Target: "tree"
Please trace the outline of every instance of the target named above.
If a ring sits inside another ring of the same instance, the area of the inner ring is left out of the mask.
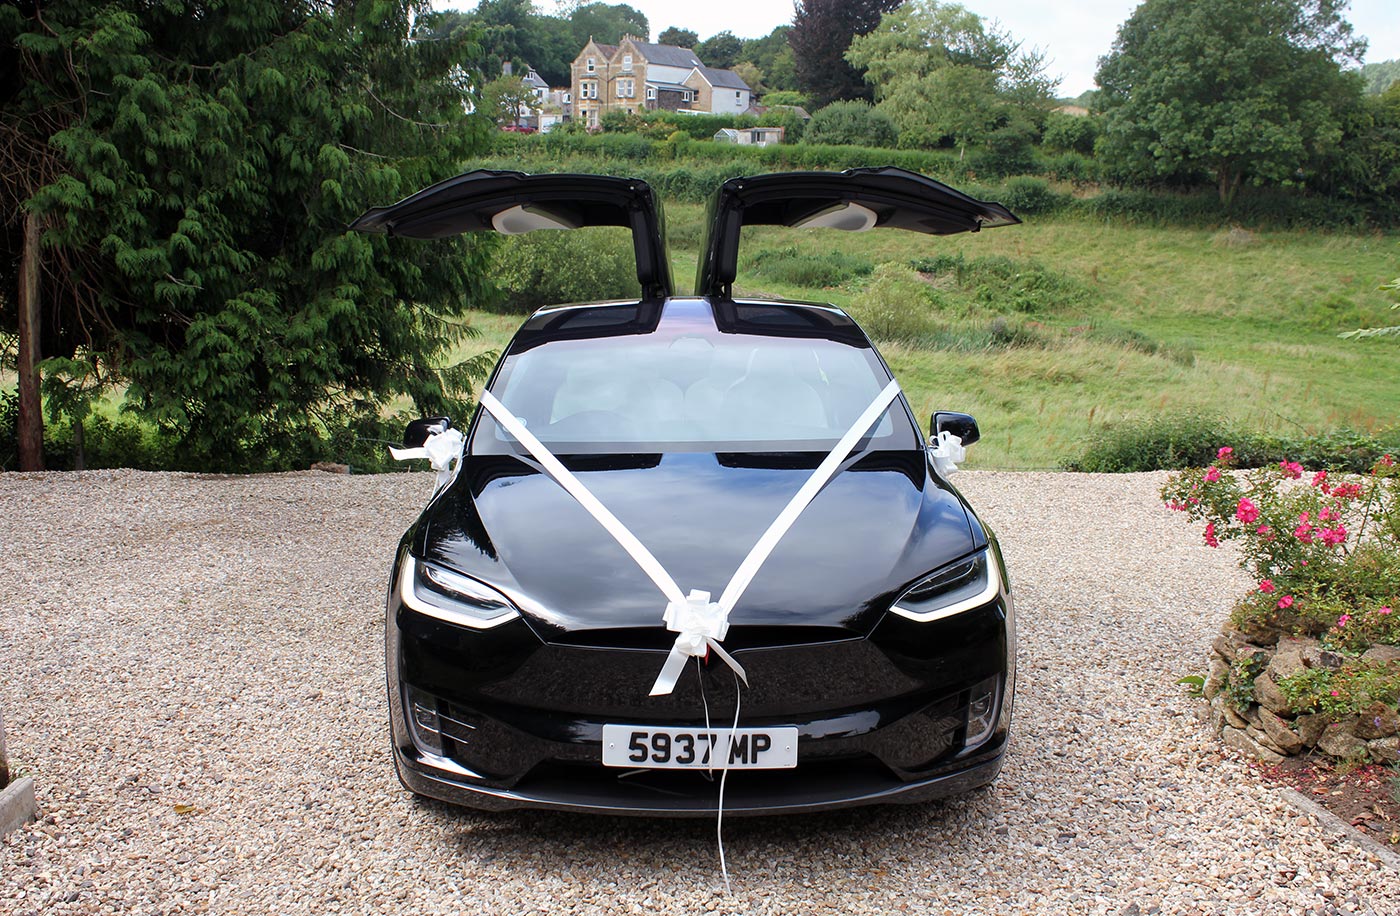
[[[845,57],[874,85],[879,108],[897,125],[902,146],[935,147],[951,141],[964,156],[968,148],[986,143],[995,136],[1013,140],[1036,131],[1052,103],[1054,83],[1045,77],[1043,56],[1038,51],[1022,52],[1020,43],[995,25],[987,26],[981,17],[960,5],[924,0],[914,0],[882,18],[878,28],[854,39]]]
[[[1365,46],[1342,17],[1345,0],[1146,0],[1120,28],[1110,54],[1101,60],[1097,78],[1105,131],[1099,149],[1105,165],[1126,179],[1192,181],[1208,176],[1216,186],[1221,202],[1228,205],[1244,182],[1260,183],[1285,181],[1336,144],[1341,135],[1338,116],[1359,94],[1359,82],[1343,75],[1342,63],[1359,60]]]
[[[730,31],[726,30],[718,33],[695,46],[694,50],[696,54],[707,66],[722,69],[729,69],[736,63],[743,46],[741,41]]]
[[[732,66],[733,72],[737,75],[748,85],[755,95],[759,95],[766,91],[766,86],[763,72],[753,64],[747,61],[740,61]]]
[[[125,406],[177,439],[184,464],[215,470],[283,466],[326,455],[327,443],[354,430],[380,429],[390,401],[405,395],[423,412],[463,415],[481,362],[447,363],[448,352],[467,333],[461,318],[490,292],[484,280],[491,242],[472,236],[429,245],[344,233],[344,226],[369,205],[387,203],[458,171],[458,163],[487,145],[487,122],[463,112],[465,76],[455,63],[478,52],[461,40],[406,42],[411,13],[427,7],[407,0],[327,4],[314,0],[229,0],[225,3],[49,0],[42,7],[0,6],[0,71],[15,75],[0,92],[0,211],[6,229],[0,265],[0,327],[17,333],[23,220],[37,220],[42,233],[41,348],[51,403],[64,403],[63,390],[122,387]]]
[[[632,35],[646,41],[650,33],[647,17],[638,10],[626,4],[610,5],[598,2],[580,6],[572,12],[569,18],[575,41],[575,48],[582,48],[590,38],[605,44],[618,44],[625,35]]]
[[[835,102],[815,112],[806,127],[803,138],[804,142],[815,144],[852,145],[875,147],[891,147],[895,145],[897,133],[894,125],[887,116],[861,99],[841,102]]]
[[[795,70],[793,53],[788,41],[791,25],[778,25],[768,35],[758,38],[744,40],[738,60],[750,62],[764,74],[764,82],[771,89],[796,90]]]
[[[523,75],[526,67],[534,67],[551,86],[569,85],[571,77],[571,64],[583,43],[576,41],[572,24],[558,17],[536,14],[530,0],[483,0],[463,21],[464,26],[475,27],[483,54],[474,64],[489,76],[501,74],[504,62],[512,62],[515,73]],[[462,16],[449,11],[443,17]]]
[[[818,106],[823,107],[834,101],[872,97],[871,93],[858,70],[851,65],[844,56],[854,36],[865,34],[878,26],[882,15],[897,8],[902,0],[798,0],[788,40],[794,56],[796,86]]]
[[[1365,84],[1365,89],[1368,94],[1377,95],[1384,93],[1391,86],[1400,80],[1400,60],[1390,60],[1381,62],[1367,64],[1362,67],[1360,72]]]
[[[662,31],[656,39],[659,44],[692,49],[699,43],[698,32],[673,26]]]
[[[482,111],[499,125],[518,125],[526,110],[531,109],[537,101],[535,93],[525,85],[523,78],[517,75],[500,77],[486,84],[482,89]]]

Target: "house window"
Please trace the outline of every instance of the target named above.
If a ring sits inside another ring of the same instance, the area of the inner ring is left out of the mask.
[[[631,79],[619,79],[616,84],[616,94],[617,98],[633,98],[635,95],[635,81]]]
[[[586,59],[586,72],[593,73],[596,69],[595,58],[590,57]]]
[[[688,91],[683,93],[683,101],[688,103],[692,101],[692,93]]]
[[[648,86],[646,89],[646,100],[657,100],[657,89],[653,86]]]
[[[735,90],[735,100],[737,104],[742,101],[741,91]]]
[[[623,56],[622,70],[625,72],[630,72],[633,68],[633,58],[631,54]]]
[[[580,85],[580,99],[594,99],[598,98],[597,89],[598,91],[598,85],[596,81],[583,81]]]

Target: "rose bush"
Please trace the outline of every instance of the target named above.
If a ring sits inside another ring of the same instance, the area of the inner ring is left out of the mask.
[[[1233,450],[1224,446],[1209,467],[1172,474],[1161,491],[1167,506],[1200,524],[1203,542],[1210,547],[1233,541],[1240,547],[1240,564],[1254,579],[1257,585],[1236,601],[1224,634],[1242,648],[1238,658],[1222,657],[1212,690],[1223,693],[1237,714],[1235,726],[1257,743],[1261,736],[1254,704],[1260,702],[1282,716],[1317,713],[1371,740],[1395,733],[1396,705],[1400,700],[1400,651],[1388,647],[1400,647],[1400,467],[1391,455],[1382,456],[1365,476],[1310,472],[1299,463],[1287,459],[1267,468],[1232,470]],[[1258,647],[1284,646],[1283,637],[1300,664],[1267,664],[1273,653]],[[1257,689],[1266,666],[1274,691]],[[1344,745],[1345,754],[1367,753],[1367,744]]]

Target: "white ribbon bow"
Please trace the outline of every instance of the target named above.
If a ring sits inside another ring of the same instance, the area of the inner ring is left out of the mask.
[[[957,463],[965,460],[966,450],[959,437],[945,430],[939,432],[935,446],[930,451],[930,455],[939,474],[945,478],[959,470]]]
[[[437,474],[434,495],[443,489],[452,481],[461,462],[465,441],[463,435],[459,430],[451,427],[428,436],[422,447],[402,449],[390,447],[391,456],[398,461],[418,459],[427,459]]]
[[[712,603],[708,592],[693,590],[688,598],[647,548],[489,391],[483,391],[480,404],[539,462],[549,476],[579,502],[627,552],[669,601],[664,614],[668,629],[679,634],[649,694],[653,696],[671,694],[688,658],[714,651],[748,685],[743,667],[718,644],[727,632],[729,615],[769,554],[807,506],[836,473],[841,464],[899,394],[899,384],[892,379],[842,437],[744,558],[718,601]]]

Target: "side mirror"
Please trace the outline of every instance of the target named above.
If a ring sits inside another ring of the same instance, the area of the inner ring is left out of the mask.
[[[415,448],[422,447],[430,435],[443,432],[453,426],[449,417],[432,417],[413,420],[407,425],[402,442],[406,448]]]
[[[980,440],[980,434],[977,422],[971,415],[963,413],[947,411],[938,411],[932,414],[930,425],[931,436],[936,439],[940,433],[945,431],[959,438],[963,446],[968,446]]]

